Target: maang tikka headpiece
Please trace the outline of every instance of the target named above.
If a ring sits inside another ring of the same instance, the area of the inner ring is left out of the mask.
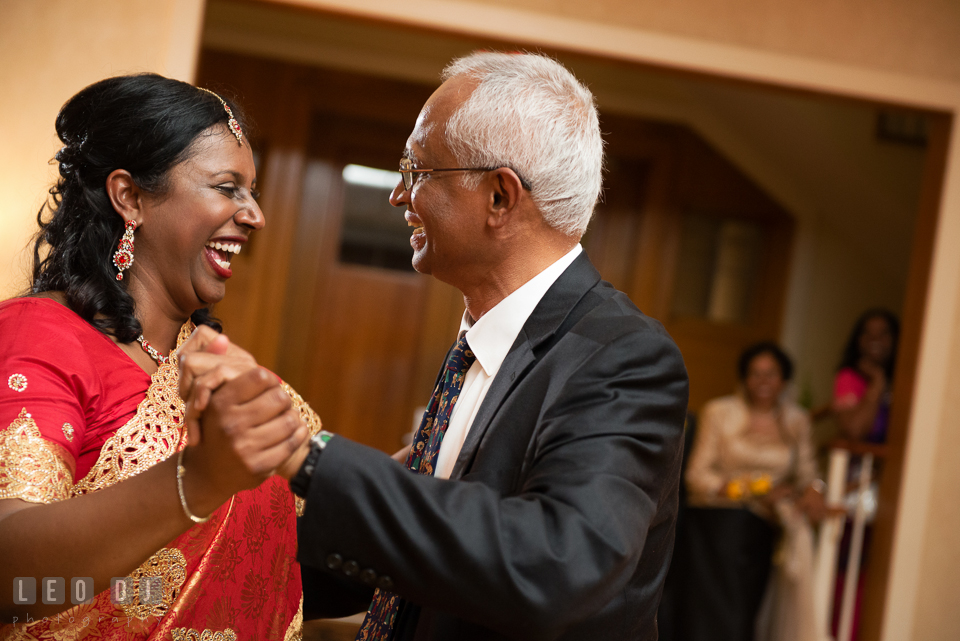
[[[243,131],[234,116],[230,107],[219,95],[214,92],[204,88],[197,87],[197,89],[213,95],[223,106],[229,118],[228,123],[228,127],[238,140],[238,144],[242,144]]]

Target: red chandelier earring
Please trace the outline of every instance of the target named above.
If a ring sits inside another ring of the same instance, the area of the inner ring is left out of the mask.
[[[134,262],[134,232],[136,228],[136,222],[132,221],[126,221],[124,233],[113,256],[113,263],[118,271],[116,278],[117,281],[123,281],[123,272],[131,267]]]

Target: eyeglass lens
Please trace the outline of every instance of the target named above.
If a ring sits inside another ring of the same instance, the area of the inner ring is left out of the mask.
[[[405,190],[409,191],[412,188],[414,180],[414,173],[408,170],[412,169],[413,162],[405,157],[400,160],[400,166],[401,174]]]

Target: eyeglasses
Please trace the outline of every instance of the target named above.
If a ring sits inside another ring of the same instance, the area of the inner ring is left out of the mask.
[[[438,172],[465,171],[492,171],[502,168],[500,167],[455,168],[442,168],[422,169],[414,168],[412,159],[407,158],[400,159],[400,171],[405,189],[407,191],[411,190],[419,174]],[[514,170],[524,189],[531,191],[529,184]]]

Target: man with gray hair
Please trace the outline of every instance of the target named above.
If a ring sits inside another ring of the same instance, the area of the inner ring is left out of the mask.
[[[444,72],[444,82],[423,107],[399,165],[403,177],[390,202],[406,206],[416,269],[461,289],[466,307],[459,336],[439,374],[436,389],[410,451],[402,454],[402,464],[375,450],[326,433],[301,450],[280,472],[291,477],[291,489],[307,501],[299,529],[299,559],[303,570],[305,618],[342,616],[367,609],[358,639],[395,640],[549,639],[656,640],[656,612],[673,545],[682,434],[688,391],[686,371],[677,348],[659,323],[644,316],[624,295],[602,280],[579,245],[600,193],[603,149],[593,95],[560,64],[542,55],[479,53],[454,61]]]

